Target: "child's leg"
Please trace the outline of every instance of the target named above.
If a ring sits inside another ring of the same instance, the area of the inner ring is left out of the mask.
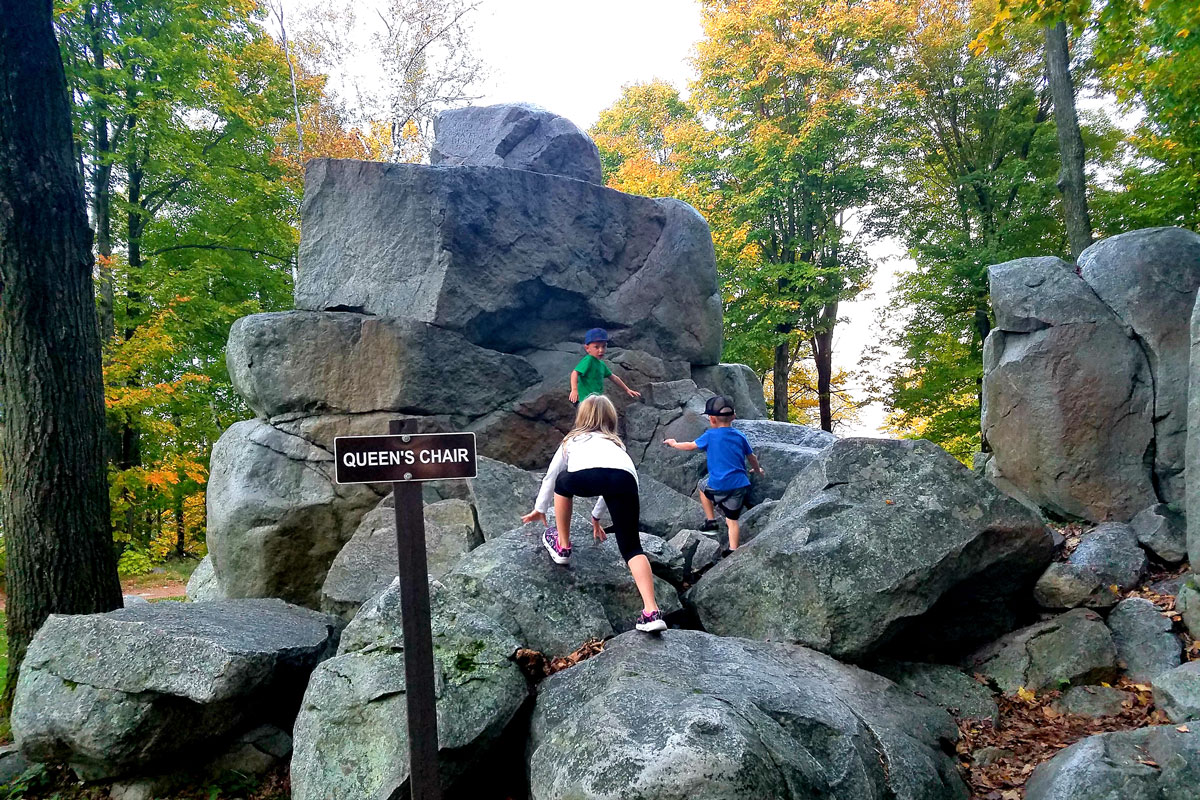
[[[737,550],[740,542],[740,524],[737,519],[727,518],[727,525],[730,551]]]
[[[703,508],[706,520],[716,521],[716,513],[714,505],[712,501],[704,491],[699,492],[699,500]]]
[[[626,561],[639,592],[645,613],[658,610],[654,590],[653,575],[650,563],[641,548],[639,528],[640,514],[640,503],[636,481],[629,473],[613,471],[619,473],[615,476],[617,484],[603,495],[613,521],[613,527],[619,550]]]
[[[560,547],[565,549],[570,547],[570,527],[573,508],[573,498],[555,493],[554,498],[555,519],[558,533],[558,542]]]
[[[639,554],[628,561],[628,565],[642,600],[644,612],[650,612],[658,609],[655,599],[652,569],[647,557],[643,554]]]

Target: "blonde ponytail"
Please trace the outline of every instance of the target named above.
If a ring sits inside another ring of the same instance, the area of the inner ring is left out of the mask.
[[[597,434],[612,441],[625,450],[625,446],[617,433],[618,418],[616,409],[612,401],[602,395],[590,395],[580,402],[573,428],[564,436],[564,443],[576,437],[587,434]]]

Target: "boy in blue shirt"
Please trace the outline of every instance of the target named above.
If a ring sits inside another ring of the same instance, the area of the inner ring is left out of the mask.
[[[680,451],[701,450],[706,451],[708,474],[699,481],[700,499],[707,519],[700,530],[707,533],[717,531],[716,507],[720,508],[727,520],[730,550],[736,550],[740,543],[740,529],[738,521],[744,508],[751,483],[746,462],[761,476],[765,473],[744,434],[733,428],[734,410],[732,403],[725,397],[718,395],[707,400],[705,412],[712,427],[693,442],[679,442],[674,439],[666,439],[663,443]]]

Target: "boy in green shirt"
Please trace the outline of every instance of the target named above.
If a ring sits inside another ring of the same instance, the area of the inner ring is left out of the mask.
[[[606,329],[594,328],[587,331],[584,338],[585,355],[570,374],[571,389],[569,398],[572,403],[576,403],[593,394],[604,395],[604,380],[609,377],[632,398],[640,397],[640,393],[628,387],[602,360],[606,352],[609,339]]]

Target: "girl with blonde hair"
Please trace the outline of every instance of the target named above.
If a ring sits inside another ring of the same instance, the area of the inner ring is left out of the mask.
[[[650,632],[665,630],[667,626],[656,603],[651,566],[640,545],[639,523],[640,505],[636,470],[617,432],[617,412],[611,401],[603,395],[591,395],[579,404],[574,426],[564,438],[549,466],[533,510],[521,518],[524,523],[539,521],[547,525],[543,538],[543,544],[554,563],[568,565],[571,553],[570,524],[574,496],[599,497],[591,515],[593,534],[596,542],[603,542],[608,536],[599,521],[606,509],[611,515],[618,548],[630,570],[643,602],[643,611],[635,622],[637,630]],[[557,527],[549,525],[547,515],[553,506]]]

